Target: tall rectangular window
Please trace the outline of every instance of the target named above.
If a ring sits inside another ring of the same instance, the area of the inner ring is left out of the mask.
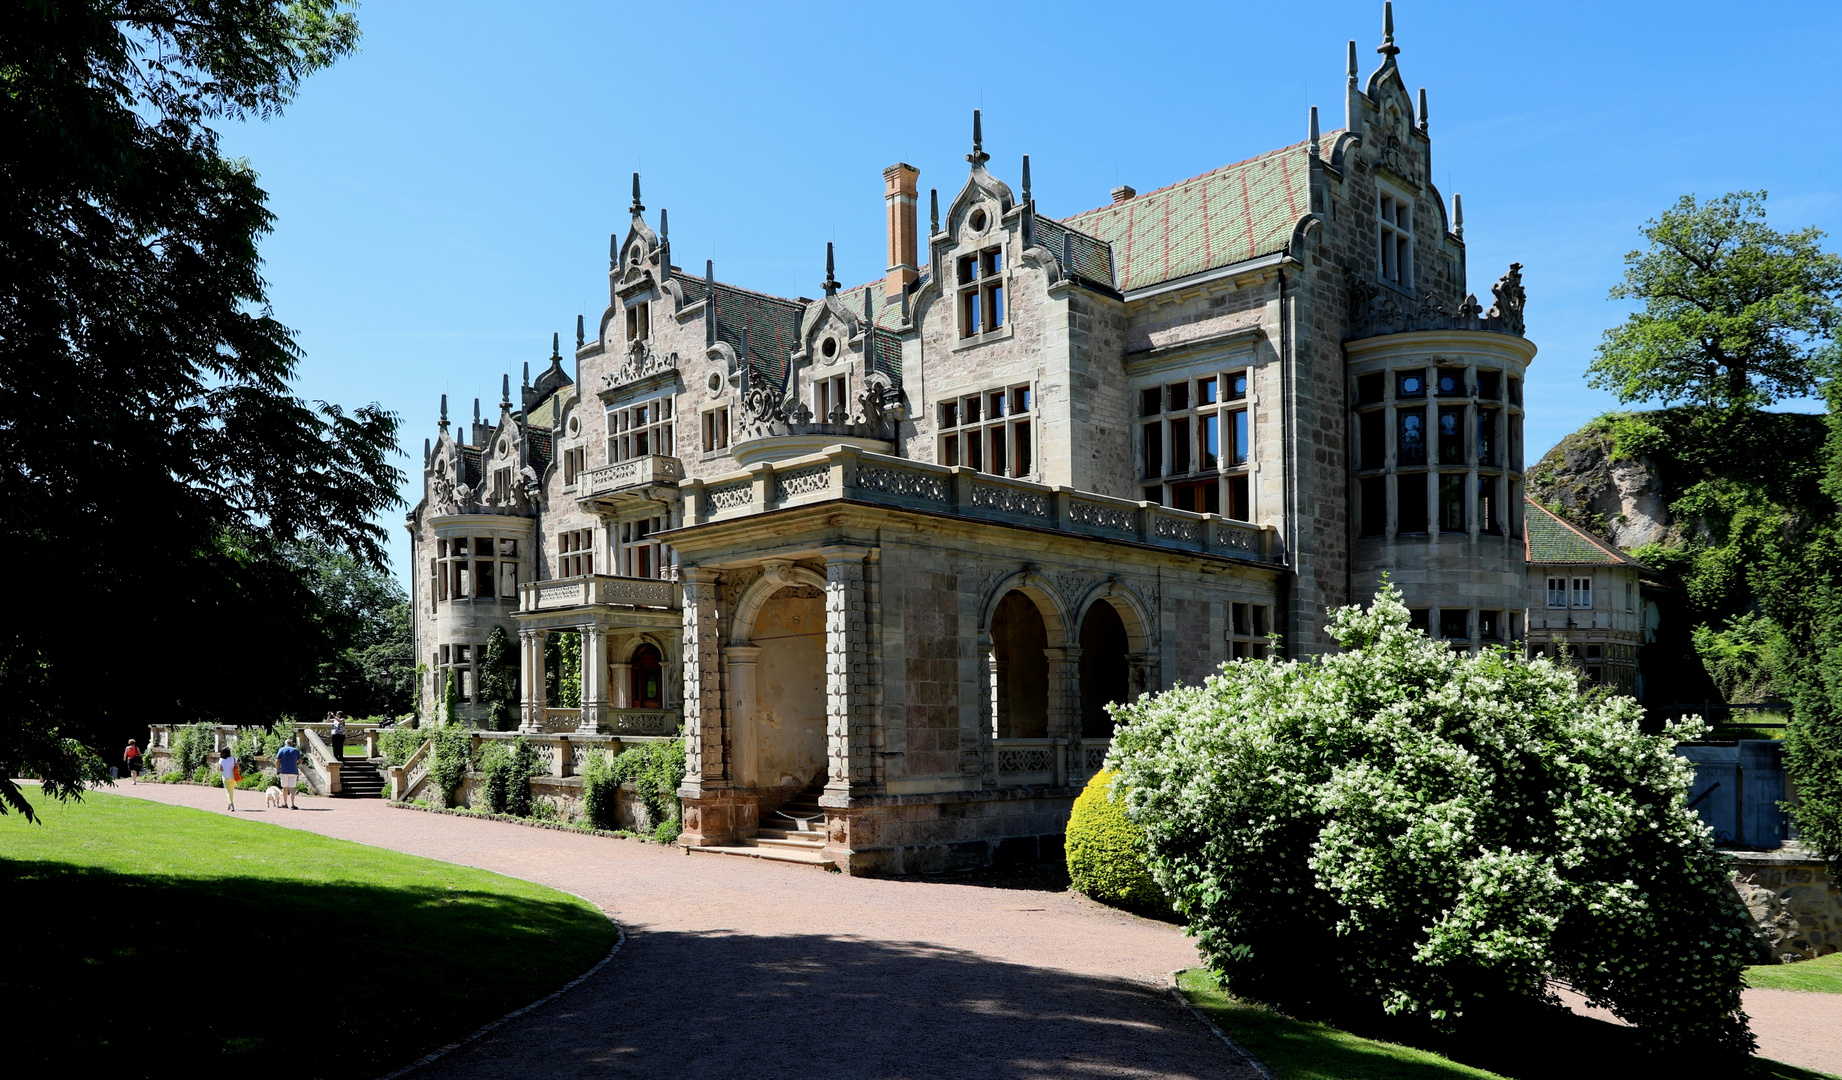
[[[1480,531],[1493,535],[1501,533],[1497,502],[1497,494],[1498,478],[1493,475],[1483,475],[1478,478],[1476,515]]]
[[[1441,464],[1465,464],[1464,439],[1464,408],[1441,408],[1438,413],[1439,460]]]
[[[725,406],[703,412],[702,421],[702,447],[705,454],[725,449],[729,446],[729,412]]]
[[[964,339],[999,330],[1006,320],[1002,247],[993,247],[972,255],[963,256],[956,262],[959,290],[960,334]]]
[[[1360,535],[1365,536],[1382,536],[1386,530],[1386,479],[1382,477],[1363,478],[1359,484],[1359,513]]]
[[[1500,410],[1492,409],[1479,409],[1477,416],[1477,427],[1476,444],[1477,464],[1481,467],[1496,467],[1498,463],[1497,456],[1497,420]]]
[[[1220,433],[1219,414],[1209,413],[1198,417],[1198,464],[1200,469],[1207,471],[1218,468],[1220,449]]]
[[[949,466],[963,466],[1000,475],[1027,477],[1035,471],[1031,420],[1032,392],[1028,384],[998,388],[960,396],[936,404],[939,433],[939,462]]]
[[[1411,291],[1413,287],[1413,214],[1411,202],[1384,190],[1380,193],[1378,212],[1379,266],[1381,279]]]
[[[1397,501],[1398,513],[1397,530],[1402,533],[1425,533],[1428,528],[1427,478],[1425,473],[1411,473],[1397,476]]]
[[[1574,578],[1572,585],[1572,607],[1582,609],[1589,609],[1593,608],[1592,579],[1588,578]]]
[[[1360,414],[1358,422],[1359,434],[1359,468],[1366,470],[1383,468],[1385,464],[1385,414],[1381,409]]]
[[[1163,472],[1162,433],[1163,425],[1161,421],[1143,425],[1141,430],[1142,440],[1143,474],[1146,478],[1160,477]]]
[[[1244,465],[1249,461],[1250,443],[1248,413],[1245,409],[1229,413],[1232,437],[1229,461],[1231,465]]]
[[[1440,474],[1438,478],[1439,496],[1440,530],[1444,532],[1467,532],[1465,502],[1466,475],[1462,474]]]
[[[1226,516],[1234,520],[1245,521],[1252,521],[1249,477],[1245,474],[1228,476],[1226,483],[1228,494],[1228,510]]]
[[[1182,475],[1190,472],[1191,457],[1190,452],[1190,419],[1186,417],[1170,420],[1171,475]]]
[[[1425,465],[1427,458],[1425,423],[1425,414],[1422,409],[1400,410],[1397,414],[1397,464],[1402,466]]]
[[[665,396],[636,404],[609,408],[606,413],[608,437],[608,460],[610,464],[656,454],[669,456],[676,454],[673,427],[673,397]]]
[[[1568,583],[1565,577],[1548,577],[1547,582],[1547,607],[1552,608],[1566,608],[1568,604]]]

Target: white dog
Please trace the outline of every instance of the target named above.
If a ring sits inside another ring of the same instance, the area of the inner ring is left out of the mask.
[[[278,786],[272,785],[267,788],[266,795],[267,806],[272,807],[280,807],[283,803],[283,790]]]

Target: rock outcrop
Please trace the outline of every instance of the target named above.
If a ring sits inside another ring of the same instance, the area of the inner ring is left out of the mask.
[[[1613,434],[1596,421],[1563,438],[1529,473],[1528,490],[1530,496],[1624,550],[1674,540],[1676,533],[1659,469],[1649,457],[1615,461]]]

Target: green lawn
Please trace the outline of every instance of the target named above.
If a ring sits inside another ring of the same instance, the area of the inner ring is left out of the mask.
[[[34,797],[44,823],[33,826],[15,814],[0,817],[0,894],[13,914],[7,962],[0,966],[0,1014],[6,1017],[9,1069],[25,1076],[68,1069],[79,1058],[118,1075],[152,1075],[173,1070],[314,1076],[380,1076],[556,989],[606,955],[617,934],[607,918],[585,901],[517,879],[220,814],[92,792],[73,805]]]
[[[1475,1032],[1461,1045],[1454,1042],[1454,1055],[1490,1066],[1494,1071],[1422,1049],[1366,1038],[1323,1024],[1298,1020],[1223,992],[1212,974],[1198,968],[1181,972],[1178,985],[1190,1001],[1266,1065],[1279,1080],[1541,1080],[1595,1076],[1643,1076],[1668,1074],[1635,1052],[1628,1040],[1629,1029],[1576,1016],[1531,1015],[1505,1025],[1502,1031]],[[1827,1075],[1756,1057],[1754,1080],[1823,1080]]]
[[[1834,953],[1825,957],[1791,964],[1778,964],[1754,966],[1746,969],[1747,985],[1754,987],[1811,992],[1842,993],[1842,953]]]

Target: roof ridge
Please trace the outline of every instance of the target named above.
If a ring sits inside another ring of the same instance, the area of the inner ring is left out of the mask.
[[[1199,174],[1144,192],[1137,193],[1126,203],[1110,203],[1060,219],[1050,219],[1065,226],[1076,219],[1121,206],[1133,201],[1162,193],[1231,170],[1243,167],[1264,159],[1309,145],[1309,139],[1273,149],[1242,160],[1220,166]],[[1347,130],[1340,128],[1320,135],[1320,145]]]
[[[793,299],[778,296],[717,280],[713,283],[719,288],[769,301],[783,304],[791,308],[803,309],[804,305]],[[694,281],[701,285],[705,283],[705,279],[696,277],[680,275],[683,280]]]
[[[1570,531],[1594,547],[1611,556],[1620,563],[1627,564],[1646,570],[1652,569],[1613,546],[1601,540],[1550,510],[1525,493],[1524,498],[1525,504],[1533,507],[1546,517]],[[1527,558],[1529,539],[1525,528],[1525,561],[1534,561]]]

